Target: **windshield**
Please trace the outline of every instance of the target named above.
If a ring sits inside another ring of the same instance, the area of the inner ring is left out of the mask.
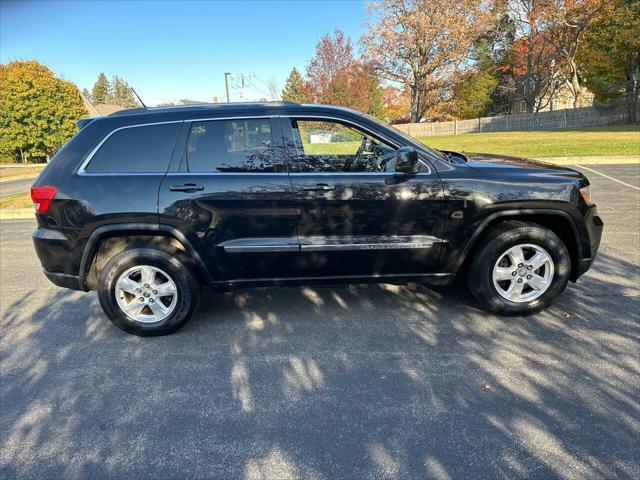
[[[421,148],[434,156],[439,158],[445,160],[447,159],[446,155],[438,150],[430,147],[414,137],[412,137],[391,125],[367,114],[362,114],[367,118],[381,125],[394,131],[398,135],[410,143],[418,144]]]

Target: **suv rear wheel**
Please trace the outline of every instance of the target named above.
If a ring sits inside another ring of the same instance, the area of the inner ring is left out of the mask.
[[[513,221],[501,224],[488,232],[476,250],[467,279],[471,292],[484,307],[493,312],[506,315],[527,315],[536,313],[551,305],[566,287],[570,273],[570,255],[564,243],[554,232],[539,225]]]
[[[142,336],[157,336],[173,333],[188,321],[195,309],[199,298],[200,286],[184,260],[181,260],[179,255],[155,249],[141,248],[134,248],[116,255],[107,262],[100,275],[97,288],[99,300],[104,312],[116,326],[129,333]]]

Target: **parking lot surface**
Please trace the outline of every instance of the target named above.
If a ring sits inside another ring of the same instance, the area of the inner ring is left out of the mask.
[[[270,479],[291,478],[476,478],[639,478],[640,469],[640,165],[594,166],[586,171],[606,226],[595,268],[568,289],[556,305],[537,316],[509,318],[490,315],[478,309],[472,297],[462,287],[430,289],[424,286],[360,285],[260,289],[206,294],[197,315],[179,333],[167,337],[142,339],[122,333],[102,315],[95,293],[79,293],[56,288],[43,277],[29,237],[35,221],[0,222],[0,478],[227,478]]]

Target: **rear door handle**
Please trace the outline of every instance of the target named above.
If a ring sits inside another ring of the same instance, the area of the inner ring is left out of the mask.
[[[312,187],[308,187],[303,189],[305,191],[331,191],[335,190],[335,187],[324,183],[319,183]]]
[[[191,183],[186,183],[188,184],[170,186],[170,191],[189,192],[193,192],[205,190],[203,186]]]

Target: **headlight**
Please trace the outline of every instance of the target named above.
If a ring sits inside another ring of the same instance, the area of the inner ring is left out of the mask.
[[[591,205],[591,201],[590,186],[587,186],[580,188],[579,191],[582,197],[587,205]]]

